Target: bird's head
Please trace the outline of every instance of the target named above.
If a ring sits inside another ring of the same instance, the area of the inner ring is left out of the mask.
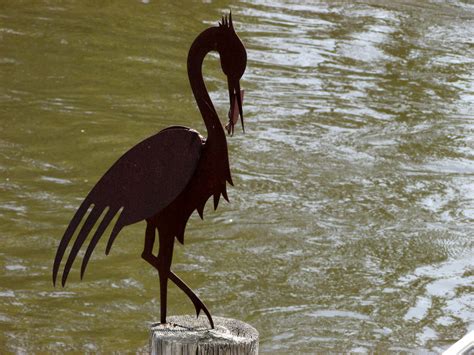
[[[247,60],[247,54],[244,46],[234,30],[232,20],[232,15],[227,16],[225,16],[219,24],[219,39],[217,43],[217,51],[219,52],[221,65],[223,71],[227,77],[228,81],[229,98],[230,102],[229,121],[227,128],[229,134],[233,134],[235,124],[238,120],[240,114],[243,131],[244,129],[243,112],[242,107],[243,91],[241,91],[239,82],[245,71]],[[234,106],[238,105],[238,114]]]

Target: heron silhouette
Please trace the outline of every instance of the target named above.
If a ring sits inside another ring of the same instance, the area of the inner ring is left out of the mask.
[[[53,281],[55,285],[62,258],[82,219],[89,212],[70,250],[62,276],[62,286],[64,286],[76,256],[98,220],[103,216],[90,240],[82,261],[81,280],[92,253],[102,235],[115,216],[119,214],[110,234],[106,248],[107,256],[115,239],[123,227],[145,220],[146,226],[144,249],[141,257],[158,270],[160,285],[160,322],[166,324],[168,278],[177,285],[193,302],[198,317],[201,310],[206,314],[213,329],[214,325],[210,312],[199,298],[171,269],[172,258],[175,239],[184,244],[185,225],[195,209],[203,219],[203,209],[208,199],[213,196],[215,210],[221,195],[228,201],[226,183],[233,185],[229,166],[226,134],[207,91],[202,74],[202,62],[209,51],[217,51],[220,57],[221,67],[227,78],[230,104],[228,133],[232,134],[239,115],[243,126],[242,97],[239,81],[245,71],[247,56],[245,48],[233,28],[232,17],[230,13],[215,27],[210,27],[197,36],[190,48],[187,61],[187,69],[192,90],[207,131],[207,138],[202,137],[197,131],[183,126],[171,126],[137,144],[116,161],[91,190],[78,209],[69,224],[59,244],[53,266]],[[159,249],[157,257],[152,253],[157,230],[159,235]]]

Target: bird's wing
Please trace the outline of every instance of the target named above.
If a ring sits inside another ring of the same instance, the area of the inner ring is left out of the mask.
[[[116,214],[122,210],[114,226],[107,245],[107,255],[115,238],[123,227],[151,217],[167,206],[183,191],[195,172],[201,154],[202,144],[202,138],[196,131],[183,127],[172,127],[162,131],[155,135],[144,140],[125,153],[104,175],[93,188],[79,207],[69,224],[58,247],[53,267],[53,282],[55,283],[61,261],[65,253],[66,249],[81,221],[89,209],[93,206],[78,233],[67,260],[62,277],[62,284],[64,285],[74,260],[92,229],[102,214],[106,211],[90,242],[83,260],[81,271],[81,279],[91,254],[100,238]]]

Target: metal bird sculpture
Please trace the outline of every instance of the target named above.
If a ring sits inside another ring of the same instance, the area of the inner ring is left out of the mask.
[[[202,311],[206,314],[213,329],[214,324],[208,309],[195,293],[171,270],[172,257],[175,239],[184,244],[185,225],[195,209],[203,219],[203,209],[208,199],[213,196],[215,210],[221,195],[228,201],[226,183],[233,185],[229,166],[226,136],[222,125],[205,86],[202,74],[202,62],[209,51],[217,51],[220,57],[221,67],[227,78],[230,103],[229,121],[226,127],[231,135],[239,115],[243,126],[242,97],[239,81],[245,71],[247,57],[245,48],[233,28],[232,15],[223,17],[219,26],[206,29],[194,40],[189,51],[187,62],[188,75],[192,90],[207,131],[207,138],[202,137],[197,131],[183,126],[169,127],[137,144],[116,161],[92,189],[73,216],[59,244],[53,266],[53,281],[55,285],[62,259],[81,221],[90,209],[70,250],[62,276],[62,285],[64,286],[73,263],[80,249],[99,218],[103,216],[90,240],[82,262],[81,273],[82,278],[91,255],[99,240],[115,216],[120,212],[110,234],[106,248],[107,255],[122,227],[146,220],[145,244],[141,257],[158,270],[160,285],[160,322],[166,324],[168,278],[177,285],[193,302],[197,315]],[[153,254],[156,230],[159,236],[159,255]]]

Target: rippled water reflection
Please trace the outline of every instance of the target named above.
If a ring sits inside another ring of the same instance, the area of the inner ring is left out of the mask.
[[[176,251],[175,270],[200,294],[215,315],[234,317],[254,324],[261,332],[261,351],[272,352],[442,350],[474,327],[473,289],[474,151],[474,6],[467,1],[339,4],[283,1],[243,1],[231,6],[239,33],[248,47],[249,64],[242,84],[246,91],[247,132],[228,139],[236,187],[230,190],[231,204],[222,204],[216,213],[208,206],[204,223],[194,216],[187,230],[186,245]],[[94,182],[121,153],[143,138],[170,124],[186,124],[203,130],[186,78],[185,55],[195,35],[229,9],[221,2],[174,5],[154,1],[117,4],[27,2],[2,4],[0,15],[0,166],[2,245],[0,255],[0,351],[99,350],[103,351],[147,349],[147,324],[159,318],[158,276],[140,259],[144,229],[142,224],[124,230],[107,259],[98,247],[84,281],[80,282],[76,268],[66,289],[52,289],[50,271],[56,245],[73,212]],[[227,110],[225,81],[214,55],[205,64],[206,82],[223,118]],[[171,313],[192,313],[192,305],[173,287],[169,306]]]

